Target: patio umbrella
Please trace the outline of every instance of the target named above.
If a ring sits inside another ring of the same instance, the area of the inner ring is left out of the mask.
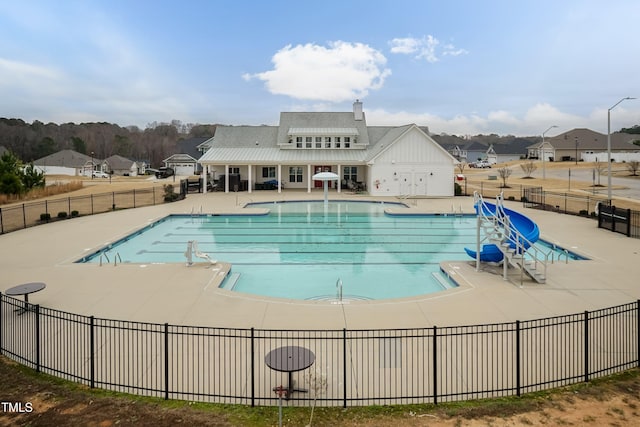
[[[324,199],[325,205],[328,201],[328,181],[336,181],[340,178],[337,174],[330,172],[321,172],[312,176],[312,179],[315,180],[323,181]]]

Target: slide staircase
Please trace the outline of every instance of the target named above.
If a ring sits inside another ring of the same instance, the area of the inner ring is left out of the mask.
[[[479,270],[480,262],[486,262],[503,263],[505,281],[507,277],[507,269],[509,265],[515,267],[538,283],[545,283],[547,267],[551,251],[546,252],[533,244],[539,239],[539,228],[531,219],[517,212],[504,207],[502,194],[496,197],[496,204],[485,202],[480,195],[474,193],[474,204],[478,217],[477,240],[476,250],[465,248],[466,253],[476,260],[476,269]]]

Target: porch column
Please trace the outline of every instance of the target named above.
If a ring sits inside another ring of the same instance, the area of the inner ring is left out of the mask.
[[[224,169],[225,175],[225,193],[229,193],[229,172],[228,174],[229,168],[229,164],[225,164],[225,171]]]
[[[312,168],[311,164],[308,164],[307,167],[307,192],[310,193],[311,193],[311,187],[312,179],[311,181],[312,173]]]
[[[207,180],[208,170],[208,165],[203,165],[203,172],[202,170],[203,177],[202,175],[203,194],[206,194],[207,192],[207,184],[208,178]]]
[[[283,166],[279,163],[277,167],[277,181],[278,193],[281,193],[282,191],[282,184],[281,186],[282,181],[281,166]]]
[[[252,193],[252,165],[249,164],[248,167],[248,190],[247,188],[248,193]]]
[[[339,163],[337,166],[337,171],[336,173],[339,177],[337,181],[336,187],[338,193],[341,193],[341,186],[342,176],[340,172],[341,170],[341,166]]]

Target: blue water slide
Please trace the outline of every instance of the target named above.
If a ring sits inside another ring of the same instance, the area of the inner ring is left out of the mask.
[[[521,234],[521,245],[525,250],[539,239],[540,232],[536,223],[526,216],[518,212],[505,208],[501,208],[509,218],[511,229],[508,240],[511,248],[516,248],[518,241],[518,234]],[[484,244],[480,252],[480,261],[487,262],[500,262],[503,258],[503,252],[494,244]],[[481,204],[476,204],[476,212],[480,214],[479,210],[482,209],[482,213],[486,216],[496,216],[496,205],[485,202]],[[466,253],[471,257],[476,259],[477,251],[465,247]]]

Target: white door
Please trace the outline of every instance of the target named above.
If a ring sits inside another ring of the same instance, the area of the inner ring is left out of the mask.
[[[422,196],[427,195],[427,174],[425,173],[416,173],[415,176],[415,192],[411,195],[418,195]]]
[[[409,173],[400,173],[399,184],[400,195],[412,195],[412,189],[411,174]]]

